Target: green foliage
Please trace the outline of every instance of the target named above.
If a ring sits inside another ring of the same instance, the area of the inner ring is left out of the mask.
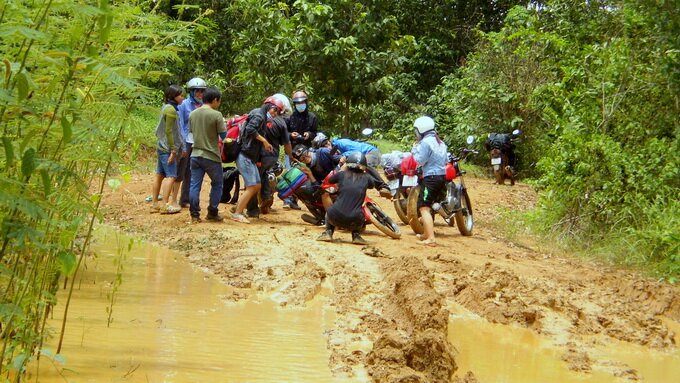
[[[24,370],[25,365],[37,352],[47,333],[43,333],[46,317],[54,303],[60,275],[74,276],[87,249],[93,223],[97,217],[102,188],[112,167],[125,153],[121,146],[134,105],[150,103],[154,93],[142,83],[157,81],[168,74],[161,69],[179,60],[180,47],[173,43],[186,32],[183,24],[143,13],[134,1],[111,4],[105,0],[73,3],[65,2],[36,3],[10,0],[0,4],[2,72],[0,87],[0,132],[4,149],[0,151],[0,270],[8,271],[0,274],[0,306],[17,308],[2,311],[0,375],[6,378]],[[92,195],[94,181],[99,184],[99,193]],[[155,123],[145,129],[153,130]]]
[[[678,21],[667,14],[666,5],[647,2],[636,4],[614,1],[578,3],[550,0],[544,6],[530,10],[518,7],[509,12],[504,28],[497,33],[486,33],[475,54],[470,56],[465,67],[446,78],[430,101],[442,131],[449,136],[462,137],[469,131],[482,138],[489,132],[508,132],[517,126],[525,132],[517,150],[521,174],[536,177],[535,184],[541,191],[540,222],[547,232],[591,249],[614,247],[619,254],[613,258],[636,264],[655,262],[666,273],[677,273],[677,267],[669,267],[678,251],[677,246],[669,245],[679,235],[680,225],[659,225],[659,218],[677,214],[677,191],[680,186],[678,134],[680,130],[678,99],[680,84],[677,80],[680,63],[675,53],[680,46]]]

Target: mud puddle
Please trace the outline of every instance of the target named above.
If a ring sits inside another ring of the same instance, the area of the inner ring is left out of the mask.
[[[204,381],[237,382],[291,382],[295,381],[334,382],[344,381],[332,376],[328,366],[329,357],[324,334],[332,325],[335,316],[324,308],[324,297],[309,302],[304,309],[281,308],[266,298],[252,298],[236,303],[224,301],[233,292],[216,278],[194,269],[180,256],[173,252],[137,242],[128,250],[130,239],[104,228],[98,235],[98,241],[94,248],[99,257],[88,261],[87,269],[78,279],[80,287],[74,292],[62,352],[64,364],[44,357],[40,361],[39,382],[191,382]],[[63,315],[63,305],[58,305],[50,325],[57,331]],[[57,342],[54,338],[45,348],[54,353]],[[122,284],[116,287],[116,277],[122,273]],[[65,302],[65,294],[61,294],[59,302]],[[37,381],[34,370],[30,381]]]
[[[590,371],[584,372],[572,371],[563,358],[569,347],[558,347],[546,338],[528,329],[512,326],[491,323],[460,306],[455,305],[450,307],[449,340],[455,349],[456,361],[461,372],[472,371],[479,382],[512,383],[518,382],[527,383],[559,382],[564,383],[602,383],[636,381],[643,381],[647,383],[666,383],[676,381],[680,374],[680,349],[671,352],[657,351],[623,342],[605,343],[593,339],[593,347],[588,349],[588,355],[600,361],[599,365],[588,366]]]

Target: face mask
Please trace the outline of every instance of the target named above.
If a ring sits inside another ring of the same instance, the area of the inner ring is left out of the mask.
[[[301,113],[305,111],[307,106],[305,103],[301,103],[303,104],[295,104],[295,107],[298,112]]]

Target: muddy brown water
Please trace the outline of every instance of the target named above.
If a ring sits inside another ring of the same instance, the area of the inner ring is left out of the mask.
[[[331,327],[334,315],[324,308],[323,297],[310,302],[305,309],[281,309],[268,299],[249,299],[242,303],[227,303],[223,298],[229,291],[227,287],[216,279],[193,267],[176,253],[146,244],[135,243],[123,262],[122,283],[115,292],[111,326],[107,327],[109,299],[117,273],[113,261],[117,256],[116,247],[126,248],[128,239],[104,229],[99,235],[100,239],[94,247],[99,257],[94,261],[90,260],[71,305],[62,354],[65,358],[63,365],[45,358],[40,361],[39,382],[343,382],[348,380],[333,377],[328,366],[329,353],[326,348],[324,332]],[[58,305],[50,325],[57,327],[64,308]],[[45,348],[54,352],[56,345],[54,341]],[[30,381],[35,381],[36,377],[33,371]]]
[[[572,383],[610,383],[632,381],[615,376],[611,371],[634,369],[639,380],[648,383],[669,383],[680,382],[680,350],[667,351],[657,351],[627,343],[615,341],[604,346],[596,346],[589,351],[594,359],[607,361],[601,365],[595,365],[589,373],[571,371],[561,357],[563,351],[546,339],[527,329],[491,323],[471,313],[461,306],[450,307],[451,315],[449,325],[449,341],[457,349],[456,360],[460,371],[473,371],[479,382],[512,383],[540,383],[549,382]]]
[[[192,266],[178,253],[136,241],[129,252],[130,239],[112,230],[101,228],[94,249],[99,257],[87,261],[87,268],[78,278],[78,286],[71,305],[63,350],[64,363],[44,357],[40,361],[38,374],[35,364],[30,370],[29,381],[52,382],[368,382],[371,378],[361,371],[353,378],[333,377],[328,367],[329,354],[325,332],[333,328],[334,315],[322,293],[302,309],[281,308],[264,296],[233,303],[224,298],[231,295],[230,289],[215,278]],[[512,326],[492,324],[461,307],[450,307],[449,340],[456,350],[456,359],[460,372],[472,371],[480,383],[524,383],[561,382],[606,383],[627,381],[596,365],[590,373],[572,372],[561,358],[562,350],[534,332]],[[680,382],[680,351],[659,352],[619,342],[597,347],[590,351],[596,358],[635,369],[640,380],[649,383]],[[50,325],[55,329],[59,327],[64,308],[58,305]],[[56,338],[44,347],[52,353],[56,348]],[[111,313],[112,323],[108,324],[111,293],[115,298]],[[122,284],[115,289],[116,275],[122,275]],[[115,259],[122,260],[120,271],[116,271]]]

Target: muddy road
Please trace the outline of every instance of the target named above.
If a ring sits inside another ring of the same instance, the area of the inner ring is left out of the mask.
[[[240,301],[254,294],[266,294],[282,307],[304,305],[324,288],[330,291],[330,303],[337,316],[333,329],[325,334],[330,354],[329,367],[336,376],[353,377],[358,369],[366,371],[374,382],[476,382],[475,372],[457,368],[457,352],[447,339],[449,318],[452,308],[461,306],[492,323],[525,328],[550,340],[559,351],[568,368],[581,374],[603,371],[621,381],[642,381],[640,373],[624,363],[603,359],[591,351],[599,345],[620,341],[651,349],[675,352],[680,328],[680,288],[651,280],[634,273],[571,257],[536,244],[519,233],[511,240],[502,236],[493,227],[503,208],[524,209],[532,207],[536,199],[535,193],[526,185],[504,186],[494,185],[491,180],[470,177],[466,180],[475,212],[475,229],[472,237],[464,237],[440,219],[435,219],[438,247],[418,246],[410,227],[402,226],[402,238],[394,241],[370,226],[364,236],[369,246],[351,245],[349,232],[336,232],[334,244],[314,241],[323,229],[304,223],[300,218],[301,211],[282,210],[280,200],[275,203],[273,212],[247,224],[232,222],[190,224],[188,209],[173,215],[152,214],[145,199],[151,188],[152,174],[133,176],[116,191],[108,190],[104,196],[102,207],[106,222],[138,237],[178,251],[196,265],[220,277],[223,282],[234,288],[229,300]],[[394,219],[399,220],[390,202],[378,196],[373,197]],[[221,205],[220,210],[227,218],[229,205]],[[201,204],[205,215],[205,195]],[[207,182],[203,188],[204,195],[209,188]]]

